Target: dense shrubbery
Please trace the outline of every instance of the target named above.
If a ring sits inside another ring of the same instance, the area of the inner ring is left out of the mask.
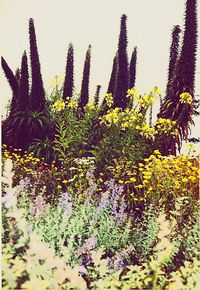
[[[135,88],[128,91],[129,108],[122,110],[118,108],[112,108],[113,100],[111,94],[107,94],[103,105],[99,107],[89,102],[80,114],[77,100],[72,98],[62,101],[62,87],[52,91],[48,104],[48,113],[51,132],[40,139],[35,139],[26,151],[3,145],[3,160],[4,166],[3,189],[3,289],[10,289],[143,289],[195,289],[197,285],[199,250],[198,212],[199,208],[198,194],[199,190],[198,183],[199,174],[198,160],[191,151],[186,155],[174,156],[163,156],[159,150],[161,145],[159,139],[176,138],[177,134],[176,123],[166,119],[159,119],[151,126],[147,124],[146,113],[155,98],[161,94],[156,87],[147,95],[141,96]]]
[[[183,39],[182,50],[179,54],[179,26],[174,30],[171,48],[167,92],[161,104],[157,120],[152,123],[152,107],[155,100],[161,98],[161,93],[156,86],[148,94],[142,95],[135,88],[127,89],[135,83],[137,52],[135,48],[129,65],[127,51],[126,14],[122,15],[120,32],[117,52],[113,62],[113,68],[107,93],[101,105],[99,105],[99,84],[93,102],[89,102],[89,89],[91,45],[86,54],[81,93],[77,98],[74,88],[74,55],[73,46],[70,42],[67,56],[65,80],[57,76],[54,80],[55,87],[48,98],[43,85],[33,18],[29,20],[29,28],[31,75],[31,89],[29,90],[29,70],[25,51],[22,58],[21,69],[13,73],[3,57],[2,67],[13,93],[10,110],[2,125],[3,150],[2,215],[3,289],[55,289],[155,289],[200,289],[198,278],[200,266],[200,240],[198,219],[199,207],[199,178],[198,157],[194,155],[191,146],[188,154],[176,156],[182,145],[182,141],[188,139],[189,130],[197,108],[194,92],[195,58],[197,32],[196,1],[187,0],[186,5],[185,33]],[[191,57],[188,63],[188,52]]]
[[[90,149],[89,157],[76,147],[70,147],[70,142],[64,147],[58,134],[54,142],[58,158],[52,163],[45,163],[43,158],[33,157],[34,154],[3,146],[4,173],[3,178],[3,250],[3,289],[134,289],[198,289],[199,257],[199,244],[200,240],[198,222],[199,203],[198,198],[198,176],[199,172],[197,157],[187,155],[176,157],[163,157],[158,150],[150,149],[148,159],[127,154],[117,155],[115,150],[112,151],[113,159],[109,156],[109,160],[104,159],[105,167]],[[74,144],[81,144],[82,136],[66,130]],[[91,106],[86,113],[85,119],[79,122],[86,122],[96,108]],[[84,123],[85,129],[83,137],[86,141],[88,125]],[[101,142],[95,146],[95,154],[102,145]],[[58,115],[62,119],[67,120],[65,113],[60,111],[64,115]],[[105,158],[103,152],[99,158]],[[111,137],[111,132],[106,135]],[[120,119],[120,114],[116,118]]]

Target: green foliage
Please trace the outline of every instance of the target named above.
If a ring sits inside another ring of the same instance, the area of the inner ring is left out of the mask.
[[[43,140],[39,139],[35,139],[33,143],[29,146],[28,150],[29,154],[31,152],[33,152],[34,156],[38,158],[43,158],[45,162],[50,164],[52,162],[57,160],[57,153],[55,152],[54,145],[54,141],[53,141],[46,136]]]
[[[165,212],[162,204],[158,205],[156,203],[145,207],[145,211],[139,216],[126,212],[126,205],[122,196],[122,188],[112,181],[100,185],[105,189],[96,195],[98,183],[95,187],[95,179],[92,164],[77,158],[77,170],[82,169],[81,173],[86,180],[86,188],[81,195],[86,197],[79,203],[77,194],[71,193],[72,187],[68,186],[68,192],[61,192],[61,195],[50,204],[45,196],[47,182],[41,183],[45,176],[45,171],[40,174],[37,187],[30,192],[32,181],[22,180],[16,188],[12,186],[14,174],[12,170],[12,162],[9,158],[5,163],[3,178],[3,215],[2,219],[3,225],[3,289],[25,288],[30,289],[52,289],[62,287],[62,289],[147,289],[198,289],[198,282],[199,264],[198,259],[200,251],[199,246],[198,215],[199,203],[190,197],[181,197],[175,200],[175,208]]]
[[[157,237],[158,224],[156,218],[158,214],[158,212],[156,213],[154,208],[152,207],[148,208],[143,214],[143,215],[142,219],[137,219],[133,226],[134,228],[133,233],[131,237],[131,240],[134,247],[135,248],[134,253],[135,258],[141,261],[146,261],[147,258],[152,251],[156,241]]]
[[[75,116],[72,110],[67,110],[64,113],[63,119],[59,115],[56,121],[56,131],[54,145],[55,143],[54,150],[59,153],[58,154],[59,156],[59,160],[63,161],[66,164],[72,160],[72,156],[77,156],[77,158],[82,151],[83,153],[84,145],[86,144],[86,140],[88,127],[87,120],[84,119],[80,120]]]
[[[12,170],[12,163],[11,160],[5,163],[5,167],[3,179],[4,185],[4,193],[3,200],[6,210],[6,222],[10,226],[9,241],[7,236],[7,242],[3,244],[2,252],[3,254],[3,264],[2,281],[3,289],[33,289],[37,288],[42,290],[55,288],[61,286],[65,289],[74,288],[86,289],[86,283],[80,276],[78,267],[73,269],[66,264],[64,259],[55,255],[54,249],[49,247],[45,244],[41,240],[35,232],[31,232],[24,217],[24,210],[17,207],[17,189],[12,187],[12,179],[13,175]],[[5,224],[3,226],[5,229]]]

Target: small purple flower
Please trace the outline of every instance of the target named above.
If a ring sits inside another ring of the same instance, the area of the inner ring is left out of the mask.
[[[124,200],[120,200],[122,201],[119,201],[119,206],[117,211],[114,207],[112,211],[112,212],[115,218],[118,223],[123,222],[126,218],[127,216],[125,212],[127,204],[126,206],[126,204]]]
[[[110,269],[114,269],[116,271],[120,270],[120,269],[124,268],[125,265],[123,257],[119,254],[116,255],[108,260],[109,268]]]
[[[107,187],[108,191],[110,191],[113,199],[114,198],[116,197],[114,196],[118,196],[122,194],[123,192],[123,186],[121,185],[117,185],[113,179],[110,180],[104,183],[108,186]]]
[[[87,274],[87,270],[83,265],[79,267],[79,272],[82,274]]]
[[[117,268],[116,269],[116,270],[120,270],[120,269],[124,268],[125,263],[122,261],[121,260],[118,264]]]
[[[60,199],[59,200],[59,204],[58,206],[64,209],[64,211],[68,214],[66,215],[71,216],[72,212],[72,204],[70,195],[66,192],[65,193],[61,193]]]
[[[92,261],[91,257],[87,256],[89,255],[84,255],[82,259],[82,262],[83,266],[86,266],[92,263]]]
[[[20,179],[19,185],[22,189],[25,188],[30,185],[31,187],[32,185],[31,184],[31,180],[27,177],[25,178],[21,180]]]
[[[6,209],[10,209],[13,205],[13,199],[14,193],[14,189],[9,189],[6,193],[2,198],[2,202],[4,205]]]

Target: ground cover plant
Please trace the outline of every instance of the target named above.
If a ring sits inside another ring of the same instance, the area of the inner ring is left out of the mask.
[[[114,56],[112,72],[107,93],[101,103],[99,97],[101,85],[97,85],[97,90],[93,100],[88,96],[92,47],[89,44],[84,65],[81,94],[74,93],[74,52],[73,43],[69,44],[67,56],[65,78],[57,76],[53,79],[54,87],[50,93],[46,93],[43,86],[35,31],[34,20],[30,19],[29,28],[31,80],[29,84],[29,71],[26,51],[22,55],[21,69],[14,74],[3,57],[2,67],[11,87],[13,95],[6,119],[2,122],[2,256],[3,260],[2,275],[2,289],[54,290],[63,289],[169,289],[199,289],[200,261],[199,200],[199,156],[195,151],[194,144],[188,142],[190,126],[197,111],[197,103],[194,93],[194,75],[197,32],[196,27],[196,0],[187,0],[186,5],[186,17],[182,48],[179,52],[179,25],[173,28],[167,88],[164,98],[157,86],[142,95],[135,86],[137,55],[137,46],[133,51],[130,64],[126,51],[127,46],[126,15],[122,15],[117,54]],[[152,116],[152,107],[156,100],[160,100],[160,111],[154,122]],[[187,142],[188,152],[180,153],[183,141]],[[189,50],[191,54],[190,61],[186,61]],[[189,78],[186,71],[190,71]]]

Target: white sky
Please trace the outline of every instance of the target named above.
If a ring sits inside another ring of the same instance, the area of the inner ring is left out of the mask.
[[[0,53],[6,60],[14,72],[21,63],[21,57],[25,48],[29,52],[28,27],[28,20],[31,16],[35,21],[36,34],[42,74],[45,88],[47,91],[50,79],[57,74],[64,76],[67,51],[69,43],[72,42],[74,46],[75,62],[75,83],[76,91],[80,91],[85,54],[89,44],[92,44],[91,70],[90,81],[90,96],[92,97],[95,93],[97,84],[102,85],[101,94],[102,98],[107,89],[112,67],[113,58],[117,48],[120,25],[120,18],[123,13],[127,14],[128,48],[128,54],[130,59],[134,46],[138,46],[138,59],[136,81],[136,86],[142,94],[146,92],[156,85],[164,92],[166,84],[167,73],[169,58],[169,50],[171,42],[171,31],[174,25],[183,26],[183,22],[185,6],[185,0],[64,0],[0,0]],[[0,95],[3,108],[12,94],[7,81],[1,69],[0,70]],[[200,47],[199,45],[197,56],[196,94],[200,95]],[[193,132],[197,133],[196,127]]]

